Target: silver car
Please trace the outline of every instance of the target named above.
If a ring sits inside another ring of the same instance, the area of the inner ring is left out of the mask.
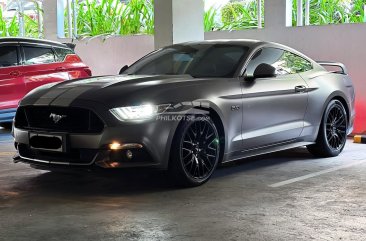
[[[218,40],[179,44],[163,48],[147,55],[129,67],[122,68],[120,75],[99,77],[67,81],[63,83],[46,85],[31,92],[22,100],[16,114],[13,130],[18,155],[13,161],[28,163],[33,167],[51,170],[66,169],[104,169],[146,167],[168,170],[171,177],[176,183],[187,186],[196,186],[208,181],[217,165],[243,158],[302,146],[306,146],[311,153],[318,157],[333,157],[339,155],[345,146],[347,134],[352,132],[355,113],[354,105],[355,95],[354,87],[345,67],[341,64],[329,62],[316,62],[295,50],[279,44],[252,40]],[[329,67],[332,71],[326,70],[324,66]]]

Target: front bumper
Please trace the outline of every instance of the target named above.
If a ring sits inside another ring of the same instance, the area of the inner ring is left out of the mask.
[[[106,150],[100,149],[101,150],[87,149],[73,149],[67,152],[63,153],[44,151],[32,149],[29,145],[21,144],[17,144],[18,154],[15,158],[15,162],[21,162],[30,164],[34,166],[38,166],[46,168],[47,166],[51,168],[58,168],[56,167],[68,168],[73,167],[81,169],[87,169],[102,168],[106,169],[113,168],[140,167],[150,167],[159,166],[159,163],[153,161],[152,157],[147,153],[145,149],[110,150]],[[132,153],[132,155],[127,156],[126,152]]]
[[[170,148],[175,128],[175,123],[168,124],[164,122],[151,121],[146,123],[139,123],[114,127],[105,127],[102,133],[98,134],[55,133],[20,129],[15,127],[13,133],[19,157],[16,158],[16,162],[28,163],[32,166],[39,167],[43,169],[51,169],[60,167],[88,169],[99,168],[110,169],[115,168],[148,167],[160,169],[166,169],[168,164]],[[61,135],[65,136],[66,148],[64,152],[55,152],[47,150],[37,149],[32,148],[30,144],[30,133],[37,133],[51,135]],[[113,150],[109,149],[109,145],[116,142],[124,144],[126,148],[119,150]],[[135,148],[137,143],[140,148]]]

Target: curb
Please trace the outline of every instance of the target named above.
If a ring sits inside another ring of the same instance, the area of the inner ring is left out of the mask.
[[[366,136],[364,135],[355,135],[354,138],[354,143],[361,143],[366,144]]]

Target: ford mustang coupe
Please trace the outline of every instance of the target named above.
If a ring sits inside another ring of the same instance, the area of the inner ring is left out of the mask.
[[[355,113],[354,106],[355,94],[353,85],[343,64],[328,62],[316,62],[295,50],[279,44],[252,40],[218,40],[186,43],[166,47],[149,54],[130,66],[122,68],[120,75],[79,79],[56,84],[49,84],[31,91],[21,102],[16,114],[13,130],[18,155],[14,157],[14,161],[28,163],[33,167],[51,170],[62,168],[83,169],[145,167],[168,170],[173,180],[180,185],[197,186],[207,181],[219,164],[251,156],[304,146],[316,157],[333,157],[339,155],[345,146],[347,134],[352,132]]]

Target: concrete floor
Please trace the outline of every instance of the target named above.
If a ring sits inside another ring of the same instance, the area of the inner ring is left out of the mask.
[[[23,164],[12,164],[13,149],[9,133],[0,130],[0,240],[170,240],[358,240],[365,240],[366,228],[366,145],[354,144],[349,141],[342,155],[336,158],[326,159],[314,159],[303,148],[245,160],[218,169],[212,179],[205,186],[189,189],[177,189],[166,183],[164,174],[155,172],[129,172],[94,175],[58,174],[34,170]]]

